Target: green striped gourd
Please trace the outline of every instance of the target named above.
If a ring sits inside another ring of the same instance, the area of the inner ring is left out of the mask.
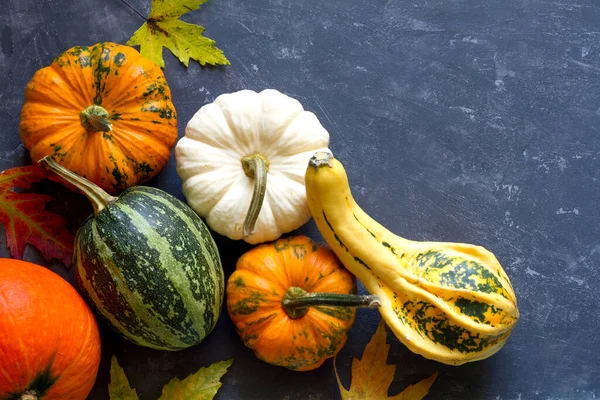
[[[405,239],[394,234],[367,215],[353,199],[345,170],[342,164],[328,152],[317,152],[310,161],[305,177],[309,208],[320,232],[348,270],[356,275],[370,293],[378,296],[381,301],[380,313],[397,338],[411,350],[428,358],[452,365],[457,365],[491,356],[505,344],[519,317],[516,297],[508,277],[494,255],[482,247],[460,243],[418,242]]]
[[[46,156],[39,164],[53,171],[83,192],[94,206],[94,212],[77,232],[73,260],[75,278],[79,288],[92,307],[120,334],[136,344],[161,350],[180,350],[199,343],[213,330],[220,313],[224,295],[224,277],[218,250],[209,231],[197,214],[182,202],[162,190],[150,187],[138,186],[127,189],[118,197],[111,196],[94,184],[64,168]]]

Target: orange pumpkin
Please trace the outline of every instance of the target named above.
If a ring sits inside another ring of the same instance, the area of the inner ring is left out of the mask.
[[[164,167],[177,138],[176,112],[171,100],[171,94],[162,70],[131,47],[112,43],[100,43],[89,47],[73,47],[57,57],[51,65],[37,71],[25,89],[25,102],[21,112],[20,127],[20,137],[35,162],[48,154],[68,169],[90,180],[110,193],[115,193],[150,179]]]
[[[26,262],[12,259],[0,259],[0,399],[34,400],[71,399],[85,399],[93,387],[100,362],[100,338],[97,324],[89,308],[73,287],[59,276],[46,268]]]
[[[227,288],[227,310],[245,345],[253,349],[256,356],[266,362],[300,371],[312,370],[322,365],[325,360],[336,355],[346,342],[347,334],[354,322],[356,312],[354,307],[378,307],[378,300],[373,296],[356,296],[356,280],[341,264],[329,247],[319,245],[306,237],[298,236],[259,246],[247,252],[238,260],[235,272],[229,278]]]

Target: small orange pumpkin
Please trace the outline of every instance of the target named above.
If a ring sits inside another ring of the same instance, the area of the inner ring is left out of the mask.
[[[98,327],[91,311],[73,287],[58,275],[46,268],[27,262],[11,259],[0,259],[0,399],[35,400],[69,399],[74,400],[85,399],[93,387],[100,362],[100,337]]]
[[[345,344],[348,332],[354,323],[356,312],[355,307],[372,307],[380,305],[375,296],[357,296],[356,279],[341,264],[333,252],[327,246],[322,246],[303,236],[277,240],[273,243],[259,246],[247,252],[238,260],[235,271],[229,278],[227,288],[227,306],[228,312],[245,345],[253,349],[256,356],[265,362],[299,371],[305,371],[317,368],[327,359],[336,355]]]
[[[25,89],[25,102],[21,112],[20,127],[20,137],[35,162],[49,155],[68,169],[90,180],[110,193],[115,193],[150,179],[164,167],[177,138],[177,126],[175,109],[171,101],[171,94],[162,70],[131,47],[112,43],[101,43],[88,47],[74,47],[61,54],[48,66],[37,71]]]

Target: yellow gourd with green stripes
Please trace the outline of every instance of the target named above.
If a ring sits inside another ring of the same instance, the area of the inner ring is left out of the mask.
[[[363,284],[368,291],[381,299],[380,311],[387,324],[402,343],[415,353],[446,364],[457,365],[491,356],[503,346],[519,318],[515,294],[509,279],[494,255],[482,247],[459,243],[419,242],[405,239],[390,232],[362,211],[353,199],[344,166],[328,152],[317,152],[310,161],[305,178],[309,208],[322,235],[343,263]]]

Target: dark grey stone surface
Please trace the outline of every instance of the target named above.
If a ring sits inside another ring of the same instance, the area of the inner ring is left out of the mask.
[[[393,231],[412,239],[475,242],[495,252],[510,276],[518,297],[521,319],[504,349],[490,359],[457,367],[444,366],[412,354],[390,334],[390,363],[399,364],[391,394],[439,369],[440,374],[428,399],[591,399],[600,396],[599,322],[600,202],[600,3],[594,0],[519,1],[433,0],[411,1],[387,0],[214,0],[182,19],[203,25],[233,64],[225,68],[203,68],[193,63],[187,70],[166,50],[166,74],[179,116],[180,132],[197,109],[220,94],[245,89],[276,88],[296,98],[317,115],[331,135],[331,150],[346,164],[357,201],[371,215]],[[0,170],[30,162],[17,134],[23,89],[33,74],[68,47],[106,41],[124,43],[143,21],[118,0],[3,0],[0,7]],[[215,361],[233,357],[235,361],[217,398],[224,399],[334,399],[339,397],[331,360],[314,372],[296,373],[259,362],[242,344],[224,312],[216,329],[202,345],[175,354],[135,347],[103,328],[103,364],[90,399],[107,399],[109,357],[115,353],[142,399],[157,399],[163,385],[176,376],[181,378]],[[351,356],[360,355],[380,319],[376,312],[362,311],[337,362],[344,382],[348,383]],[[236,258],[249,247],[217,236],[227,276],[232,272]],[[150,183],[182,198],[173,158],[163,172]],[[91,210],[82,198],[62,193],[58,202],[83,215]],[[313,222],[299,231],[320,238]],[[148,1],[131,1],[142,12],[148,12]],[[40,262],[36,251],[28,247],[25,258]],[[69,276],[59,264],[50,267]],[[0,256],[9,256],[3,244]]]

